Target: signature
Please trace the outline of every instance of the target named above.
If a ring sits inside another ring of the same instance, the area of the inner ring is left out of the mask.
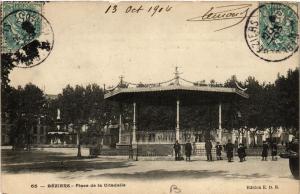
[[[170,194],[177,193],[181,193],[181,189],[175,185],[171,185],[170,188]]]
[[[237,5],[229,5],[216,7],[212,7],[205,13],[201,16],[194,17],[186,20],[189,21],[211,21],[230,20],[237,20],[235,23],[225,27],[216,30],[214,31],[219,31],[227,29],[237,25],[244,21],[248,14],[249,8],[250,6],[251,8],[251,4],[241,4]]]

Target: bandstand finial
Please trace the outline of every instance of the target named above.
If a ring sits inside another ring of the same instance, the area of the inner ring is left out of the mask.
[[[175,68],[175,74],[174,72],[175,76],[175,85],[180,85],[179,82],[180,75],[179,77],[180,74],[178,70],[179,67],[177,65]]]
[[[123,80],[124,76],[122,75],[119,76],[120,80],[120,84],[122,85],[123,84]]]

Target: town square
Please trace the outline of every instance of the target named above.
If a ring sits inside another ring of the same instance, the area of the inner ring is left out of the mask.
[[[1,59],[1,193],[9,194],[96,193],[152,193],[173,194],[177,193],[224,194],[235,193],[244,194],[299,194],[299,25],[298,18],[299,3],[293,2],[280,3],[274,2],[187,2],[183,1],[141,2],[122,1],[118,2],[92,1],[57,2],[51,1],[10,2],[1,3],[2,50]]]

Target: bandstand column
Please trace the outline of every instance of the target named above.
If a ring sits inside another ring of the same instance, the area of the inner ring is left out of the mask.
[[[176,105],[176,140],[180,141],[179,140],[179,135],[180,137],[179,131],[180,127],[179,129],[180,125],[179,114],[180,103],[180,100],[178,99],[177,98]]]
[[[120,112],[119,119],[119,144],[121,144],[121,140],[122,134],[121,136],[122,130],[122,115]]]
[[[133,105],[133,122],[132,137],[132,144],[136,144],[136,102],[134,102]]]
[[[218,125],[219,123],[218,127],[219,125],[218,130],[218,140],[221,144],[222,138],[222,104],[220,101],[219,106],[219,121]]]

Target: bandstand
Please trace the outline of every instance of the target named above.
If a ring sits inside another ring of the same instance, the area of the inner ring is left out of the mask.
[[[182,145],[188,140],[195,143],[196,136],[193,131],[184,131],[181,129],[180,118],[180,108],[184,106],[200,106],[204,104],[218,104],[218,128],[210,130],[215,133],[215,140],[221,142],[225,141],[222,135],[222,104],[250,97],[245,92],[238,87],[234,88],[230,88],[215,84],[215,85],[191,82],[181,77],[176,67],[174,78],[167,81],[151,84],[136,84],[125,81],[122,76],[119,83],[115,88],[104,91],[106,92],[104,97],[106,100],[118,102],[120,104],[131,104],[133,108],[132,123],[130,127],[124,125],[121,110],[119,117],[119,142],[117,143],[117,147],[131,145],[134,147],[138,146],[151,147],[156,150],[165,148],[166,146],[169,151],[172,151],[172,146],[177,139]],[[157,106],[166,105],[176,107],[176,118],[174,121],[175,130],[157,130],[147,131],[137,128],[137,119],[136,117],[139,104],[145,104]],[[183,85],[184,82],[193,85]]]

